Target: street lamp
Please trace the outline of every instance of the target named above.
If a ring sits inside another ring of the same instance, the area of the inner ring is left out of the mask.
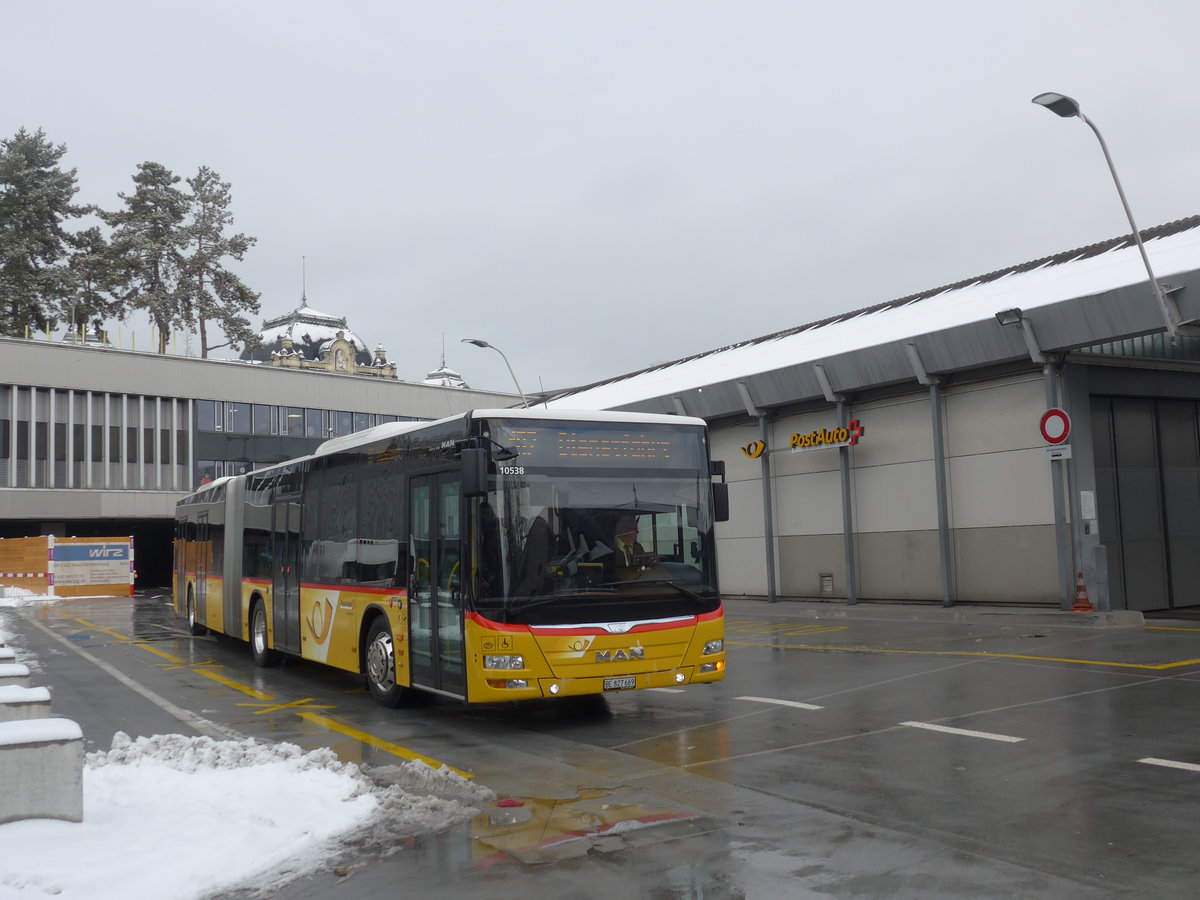
[[[1172,336],[1178,335],[1178,315],[1169,304],[1165,295],[1153,272],[1148,256],[1105,141],[1096,125],[1082,113],[1077,101],[1065,95],[1053,92],[1046,92],[1032,98],[1032,102],[1048,109],[1063,118],[1077,117],[1082,120],[1096,135],[1106,160],[1132,231],[1133,238],[1138,248],[1157,301],[1162,312],[1168,333]]]
[[[513,370],[506,356],[501,349],[493,345],[484,340],[478,339],[461,339],[461,342],[472,344],[478,347],[492,349],[499,353],[507,366],[523,402],[523,406],[527,408],[529,404],[521,388]]]

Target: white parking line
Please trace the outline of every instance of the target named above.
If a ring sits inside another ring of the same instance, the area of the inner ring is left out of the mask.
[[[809,710],[822,710],[824,707],[817,705],[800,702],[769,698],[749,696],[740,696],[733,699],[755,702],[771,704]]]
[[[1136,762],[1147,764],[1196,772],[1200,772],[1200,765],[1196,764],[1156,758],[1141,758]]]
[[[909,721],[900,723],[899,725],[958,735],[1011,743],[1022,742],[1024,738],[1000,734],[963,729],[927,723]]]
[[[681,693],[685,692],[685,689],[680,688],[658,687],[653,688],[649,688],[646,690],[669,693]]]

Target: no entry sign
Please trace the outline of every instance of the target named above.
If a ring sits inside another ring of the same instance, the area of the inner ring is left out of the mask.
[[[1064,410],[1056,408],[1051,408],[1044,413],[1040,421],[1040,431],[1043,438],[1049,444],[1056,445],[1064,443],[1070,434],[1070,418]]]

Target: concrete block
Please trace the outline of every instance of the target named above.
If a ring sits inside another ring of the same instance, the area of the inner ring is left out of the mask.
[[[79,822],[83,819],[83,799],[82,780],[83,750],[82,729],[73,721],[61,717],[0,722],[0,790],[0,823],[37,818],[48,818]]]
[[[13,685],[0,687],[0,722],[46,718],[51,717],[51,697],[48,687],[25,687]]]
[[[0,687],[14,685],[24,687],[29,687],[30,674],[28,667],[23,664],[13,663],[0,663]]]
[[[6,646],[1,640],[0,643],[0,664],[8,664],[16,662],[15,650]]]

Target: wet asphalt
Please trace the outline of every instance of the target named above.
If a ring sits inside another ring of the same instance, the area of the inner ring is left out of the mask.
[[[240,642],[187,636],[158,591],[131,599],[72,602],[35,610],[0,610],[19,652],[37,657],[33,683],[52,687],[54,711],[80,722],[89,750],[107,748],[113,732],[242,735],[333,748],[345,758],[384,768],[406,751],[468,772],[498,795],[472,822],[432,836],[351,836],[338,862],[264,893],[236,889],[224,897],[339,898],[419,897],[728,898],[825,897],[1191,897],[1197,892],[1200,788],[1200,621],[1184,612],[1168,617],[874,604],[844,605],[733,599],[727,604],[728,677],[721,683],[670,691],[640,691],[578,701],[468,707],[441,700],[413,709],[385,710],[372,704],[356,678],[302,663],[259,671]],[[247,703],[246,688],[271,699]]]

